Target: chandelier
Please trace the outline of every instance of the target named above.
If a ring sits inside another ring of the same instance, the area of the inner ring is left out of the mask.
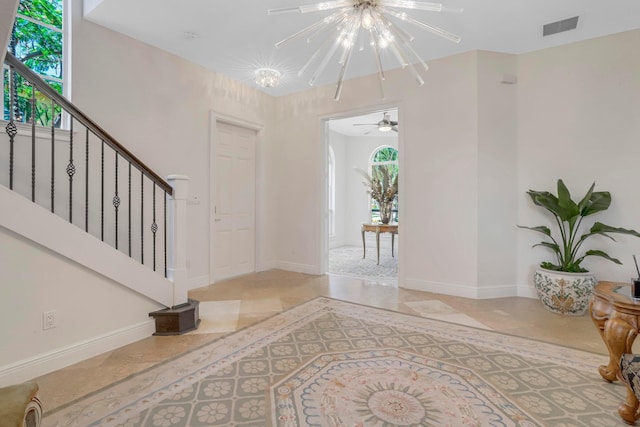
[[[313,86],[334,55],[339,52],[339,72],[334,100],[339,100],[345,75],[354,50],[364,51],[367,43],[374,54],[382,97],[384,97],[383,83],[385,76],[382,64],[382,52],[389,49],[402,68],[407,69],[421,86],[425,83],[418,69],[428,70],[427,64],[409,43],[415,38],[407,31],[394,22],[404,22],[442,37],[455,43],[460,43],[461,37],[442,29],[415,19],[401,9],[408,9],[437,12],[462,12],[462,9],[445,8],[442,4],[415,0],[336,0],[294,7],[268,10],[269,15],[284,13],[296,12],[301,14],[322,11],[333,10],[334,12],[326,17],[278,42],[275,46],[279,48],[294,40],[306,38],[308,44],[324,36],[324,41],[299,71],[298,76],[302,76],[314,62],[319,62],[309,81],[309,85]]]
[[[259,86],[267,88],[274,87],[278,85],[280,81],[281,73],[275,69],[265,68],[260,68],[255,71],[256,82]]]

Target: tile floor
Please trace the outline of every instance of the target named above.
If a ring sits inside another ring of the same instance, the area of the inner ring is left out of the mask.
[[[476,300],[403,289],[387,285],[333,275],[317,276],[276,270],[272,270],[231,279],[191,291],[189,296],[201,301],[200,315],[203,322],[199,330],[180,336],[148,338],[35,379],[40,384],[40,396],[45,408],[45,413],[78,398],[203,344],[215,338],[241,328],[315,297],[322,296],[484,328],[581,349],[606,355],[607,351],[588,315],[580,317],[561,316],[546,311],[537,300],[517,297],[481,300]]]

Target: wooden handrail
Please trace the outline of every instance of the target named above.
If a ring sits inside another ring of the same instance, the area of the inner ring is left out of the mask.
[[[36,87],[39,91],[47,96],[58,104],[76,120],[81,123],[88,129],[134,166],[158,185],[163,190],[169,195],[173,195],[173,188],[162,178],[153,171],[122,145],[113,137],[104,130],[72,103],[57,92],[38,75],[30,69],[14,56],[7,51],[5,59],[5,63],[14,68],[27,80]]]

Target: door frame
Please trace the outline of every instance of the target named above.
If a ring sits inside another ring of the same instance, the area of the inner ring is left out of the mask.
[[[254,239],[255,243],[254,252],[254,271],[260,271],[262,264],[262,260],[260,255],[261,239],[260,221],[259,220],[262,207],[260,202],[261,198],[261,193],[259,185],[259,178],[261,171],[261,151],[264,126],[261,124],[227,115],[211,110],[209,116],[209,159],[208,176],[209,204],[208,211],[209,243],[208,247],[209,251],[209,264],[208,268],[209,284],[213,284],[215,259],[214,243],[215,243],[214,215],[216,195],[213,183],[215,175],[214,171],[215,159],[217,125],[219,122],[251,130],[256,132],[255,161],[255,171],[254,230]]]
[[[327,172],[329,153],[330,136],[329,121],[333,119],[339,119],[382,111],[386,109],[397,109],[399,123],[404,114],[405,106],[403,101],[392,101],[392,102],[377,104],[343,111],[329,115],[320,116],[321,140],[319,158],[320,163],[320,194],[319,212],[318,241],[320,246],[316,260],[318,268],[318,274],[327,274],[329,262],[328,209],[328,179]],[[399,170],[403,170],[405,162],[404,160],[405,142],[403,127],[400,125],[398,135],[398,162]],[[404,281],[404,273],[402,253],[404,253],[404,239],[398,239],[398,288]],[[405,200],[404,193],[406,188],[404,178],[406,174],[402,172],[399,176],[399,187],[398,196],[400,200]],[[399,225],[399,231],[405,228]]]

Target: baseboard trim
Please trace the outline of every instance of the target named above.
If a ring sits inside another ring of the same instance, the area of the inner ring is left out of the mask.
[[[256,271],[260,272],[262,271],[266,271],[276,269],[278,268],[277,263],[277,262],[271,260],[269,261],[264,261],[257,267]]]
[[[538,299],[537,291],[534,287],[523,285],[519,285],[517,289],[519,291],[518,292],[517,296],[522,297],[530,298],[534,299]]]
[[[296,272],[301,273],[317,275],[318,274],[318,267],[314,265],[302,264],[280,261],[273,262],[274,268],[284,270]]]
[[[11,364],[0,367],[0,386],[21,383],[57,370],[117,348],[151,336],[155,332],[154,319],[149,320],[101,335],[45,353]]]
[[[444,283],[433,282],[416,279],[407,279],[398,285],[403,288],[427,292],[470,298],[476,298],[477,288],[463,285]]]
[[[529,297],[529,295],[522,292],[520,288],[515,285],[502,285],[487,287],[480,287],[457,284],[433,282],[416,279],[408,279],[399,282],[400,287],[415,290],[447,295],[464,297],[474,299],[484,299],[520,296]]]

